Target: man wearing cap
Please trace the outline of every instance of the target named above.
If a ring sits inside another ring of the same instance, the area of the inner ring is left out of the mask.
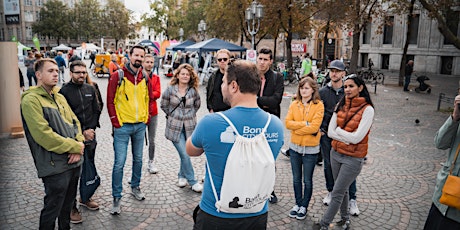
[[[330,63],[329,68],[330,81],[327,85],[319,90],[320,95],[324,105],[325,112],[321,126],[321,135],[320,146],[324,161],[324,170],[326,185],[328,192],[327,196],[323,200],[323,204],[328,205],[331,201],[331,194],[334,184],[334,179],[332,174],[330,158],[331,145],[332,139],[327,135],[329,123],[333,114],[335,106],[344,95],[343,83],[342,79],[346,73],[344,63],[339,60],[335,60]],[[349,198],[350,196],[349,208],[350,214],[355,216],[359,215],[359,210],[356,203],[356,180],[349,186]]]

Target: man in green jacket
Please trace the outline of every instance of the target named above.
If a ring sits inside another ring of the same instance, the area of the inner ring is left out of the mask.
[[[54,229],[57,217],[59,229],[70,229],[70,215],[73,201],[76,195],[81,166],[83,159],[82,157],[84,149],[84,137],[82,134],[79,121],[68,104],[64,96],[58,93],[60,88],[55,87],[59,80],[58,75],[59,70],[56,61],[52,59],[47,58],[36,61],[34,67],[38,82],[37,87],[32,87],[23,94],[21,100],[21,112],[23,124],[27,140],[32,154],[39,178],[41,178],[45,188],[44,207],[41,211],[39,229]]]

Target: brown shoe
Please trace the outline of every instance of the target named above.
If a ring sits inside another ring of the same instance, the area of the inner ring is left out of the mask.
[[[96,202],[91,199],[89,199],[86,203],[82,203],[82,202],[81,198],[79,201],[80,205],[81,205],[87,208],[87,209],[95,211],[95,210],[99,210],[99,206],[97,202]]]
[[[78,224],[83,222],[81,214],[78,210],[74,209],[72,209],[70,216],[70,222],[73,224]]]

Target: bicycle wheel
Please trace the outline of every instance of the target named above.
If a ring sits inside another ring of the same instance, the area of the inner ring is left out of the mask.
[[[383,73],[379,73],[376,75],[376,79],[377,83],[383,84],[384,80],[384,74]]]
[[[366,83],[370,81],[370,79],[369,81],[370,77],[369,73],[365,72],[363,72],[361,76],[362,76],[362,80]]]

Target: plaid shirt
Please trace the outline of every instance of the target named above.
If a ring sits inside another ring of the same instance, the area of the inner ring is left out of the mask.
[[[189,136],[190,137],[197,123],[196,114],[201,105],[201,101],[200,96],[194,87],[189,89],[185,96],[185,102],[182,102],[182,97],[178,91],[178,85],[176,84],[168,87],[162,94],[161,103],[161,108],[166,114],[169,118],[168,117],[165,132],[165,137],[169,140],[173,142],[179,142],[180,135],[184,127],[185,129],[186,140]]]

